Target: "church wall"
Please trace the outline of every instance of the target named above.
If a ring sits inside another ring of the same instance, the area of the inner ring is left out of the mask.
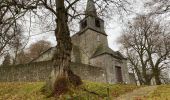
[[[91,60],[91,65],[95,66],[100,65],[99,67],[104,68],[105,68],[106,74],[107,72],[107,77],[106,78],[108,83],[116,83],[115,74],[114,70],[115,70],[113,66],[112,56],[111,56],[108,54],[104,54],[102,55],[101,55],[92,59]]]
[[[94,58],[90,59],[90,65],[95,66],[102,67],[100,68],[105,68],[106,66],[106,60],[105,62],[106,55],[101,55],[99,56],[98,56]]]
[[[105,70],[107,74],[107,82],[110,83],[117,83],[116,75],[116,71],[115,67],[117,66],[121,67],[122,73],[123,82],[130,83],[129,75],[126,63],[126,60],[119,60],[115,58],[108,54],[105,54],[101,55],[90,60],[90,64],[94,66],[97,66],[98,64],[98,67],[105,68]]]
[[[77,33],[75,34],[71,37],[72,44],[76,45],[74,46],[79,46],[79,35]]]
[[[23,65],[9,66],[1,66],[0,69],[0,82],[27,82],[25,81],[32,82],[43,81],[47,80],[52,70],[52,61],[45,61],[43,62],[39,62],[28,64]],[[75,63],[71,63],[71,68],[75,74],[79,75],[83,80],[87,80],[99,82],[106,82],[105,71],[101,68],[93,66],[90,66],[82,64]]]
[[[107,38],[106,36],[91,30],[87,30],[87,31],[79,36],[80,40],[79,42],[79,46],[82,56],[82,58],[81,59],[86,61],[82,61],[82,63],[87,64],[88,64],[89,61],[87,61],[84,59],[90,58],[91,58],[91,57],[94,53],[95,52],[97,47],[101,44],[103,44],[107,46],[108,46],[107,42]],[[100,41],[97,40],[98,34],[99,36]]]

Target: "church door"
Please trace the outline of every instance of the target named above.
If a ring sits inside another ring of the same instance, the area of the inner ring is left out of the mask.
[[[121,67],[116,66],[115,68],[116,70],[116,76],[117,82],[121,83],[122,82],[123,82],[122,76],[122,72]]]

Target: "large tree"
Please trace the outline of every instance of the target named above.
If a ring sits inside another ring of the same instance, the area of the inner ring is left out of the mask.
[[[169,60],[170,50],[170,42],[168,38],[170,38],[170,36],[165,26],[163,26],[155,20],[150,16],[141,15],[143,16],[139,16],[135,19],[134,23],[130,24],[123,35],[122,36],[120,40],[120,42],[126,50],[126,52],[131,64],[137,75],[140,82],[141,83],[143,83],[149,85],[152,77],[154,77],[157,85],[161,84],[161,80],[160,78],[162,69],[164,69],[168,66],[165,65],[168,64]]]

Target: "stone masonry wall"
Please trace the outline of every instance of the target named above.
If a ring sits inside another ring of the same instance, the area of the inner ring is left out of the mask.
[[[46,61],[44,62],[40,62],[28,64],[23,65],[9,66],[1,66],[0,69],[0,82],[10,82],[19,81],[24,82],[28,81],[29,82],[44,81],[48,78],[52,70],[52,62],[50,61]],[[71,63],[71,68],[75,74],[79,75],[83,80],[87,80],[101,82],[106,82],[106,78],[105,72],[102,68],[91,66],[86,65],[82,64],[75,63]]]

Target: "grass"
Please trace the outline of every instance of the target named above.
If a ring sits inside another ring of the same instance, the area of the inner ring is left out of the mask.
[[[100,97],[102,100],[106,100],[109,98],[114,98],[119,96],[120,95],[133,90],[140,87],[138,87],[134,85],[129,85],[117,84],[113,85],[104,83],[98,83],[94,82],[84,81],[84,84],[81,86],[75,89],[71,88],[67,93],[60,96],[59,99],[62,100],[98,100]],[[41,82],[25,83],[17,83],[11,82],[13,83],[0,83],[0,100],[56,100],[53,98],[46,98],[46,95],[44,95],[40,92],[45,83]]]
[[[0,100],[48,100],[44,98],[46,97],[45,96],[41,94],[40,90],[44,84],[44,83],[37,82],[35,83],[15,83],[11,82],[13,83],[0,83]]]
[[[147,100],[170,100],[170,84],[168,85],[161,85],[157,87],[157,89],[152,92],[147,98]]]

